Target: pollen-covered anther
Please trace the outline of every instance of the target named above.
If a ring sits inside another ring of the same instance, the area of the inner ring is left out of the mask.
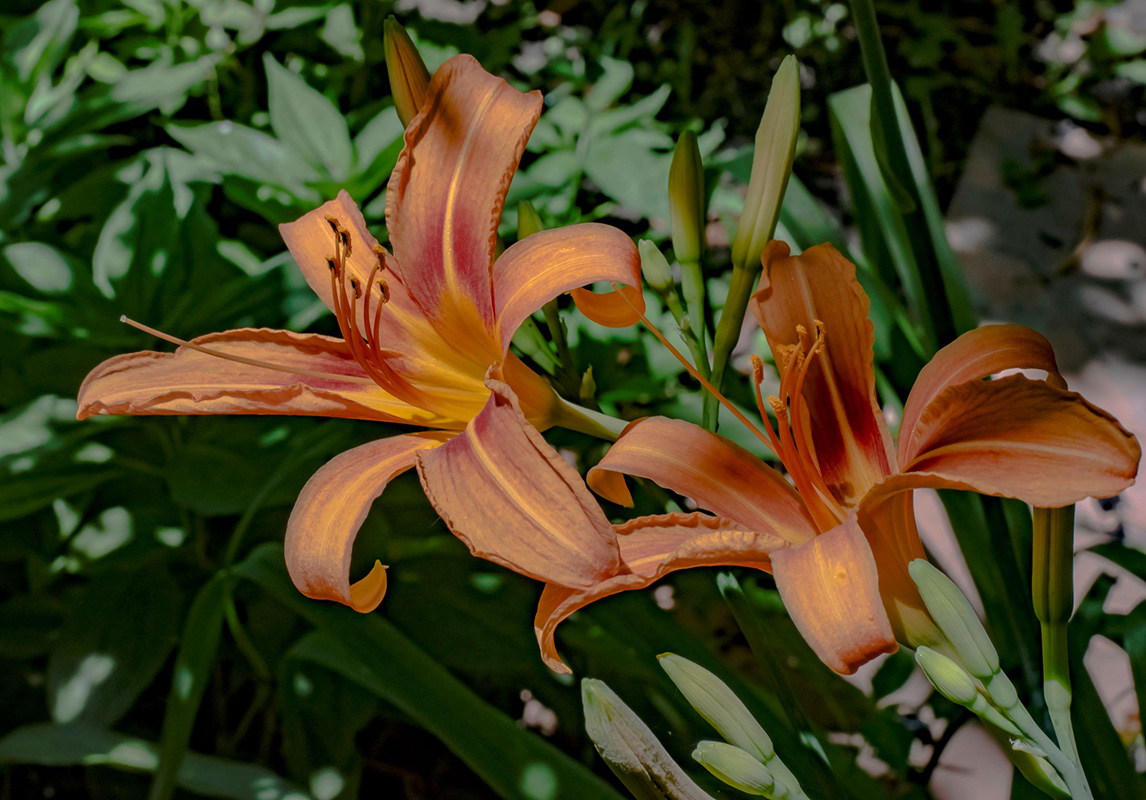
[[[762,383],[764,379],[764,365],[762,359],[756,354],[754,353],[750,355],[750,359],[753,369],[753,382],[758,385]]]
[[[351,278],[349,282],[354,295],[354,299],[358,299],[362,296],[361,289],[361,285],[357,278]]]
[[[390,302],[390,288],[386,281],[379,279],[378,284],[381,293],[380,298],[381,305]]]
[[[769,396],[767,399],[778,421],[786,422],[788,413],[787,403],[776,396]]]

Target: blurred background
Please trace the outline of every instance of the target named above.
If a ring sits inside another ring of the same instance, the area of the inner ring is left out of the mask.
[[[710,295],[724,297],[726,252],[751,165],[751,143],[775,69],[789,52],[800,58],[804,128],[779,235],[800,246],[834,240],[877,282],[886,273],[894,224],[880,210],[888,189],[872,176],[862,65],[848,4],[823,0],[773,2],[426,0],[49,0],[6,0],[0,12],[0,750],[0,798],[44,798],[526,798],[625,797],[585,738],[577,685],[541,664],[531,625],[540,586],[470,555],[433,514],[411,474],[399,479],[376,505],[356,543],[355,575],[376,558],[391,565],[391,591],[377,615],[365,616],[298,597],[283,570],[280,543],[292,502],[308,476],[337,452],[398,430],[375,424],[290,418],[74,418],[79,382],[101,360],[124,351],[171,348],[117,321],[122,313],[181,338],[247,325],[338,333],[334,320],[305,284],[275,229],[347,188],[383,242],[385,185],[402,143],[382,56],[382,21],[392,13],[409,29],[430,69],[463,51],[520,88],[544,91],[546,108],[513,185],[501,233],[515,238],[517,200],[532,200],[548,227],[601,218],[637,237],[668,240],[666,182],[674,140],[686,128],[698,132],[709,189]],[[1051,337],[1071,385],[1146,435],[1146,1],[975,0],[876,3],[890,61],[980,319],[1029,324]],[[669,649],[711,667],[737,688],[802,774],[813,797],[967,797],[966,775],[979,774],[975,797],[1037,797],[962,710],[934,695],[903,652],[844,682],[817,662],[786,618],[767,575],[739,574],[764,629],[746,638],[706,570],[676,574],[647,594],[613,597],[564,624],[558,643],[577,676],[603,678],[643,717],[682,764],[707,729],[658,669],[654,656]],[[1146,691],[1146,495],[1136,491],[1079,507],[1076,652],[1091,670],[1075,686],[1083,753],[1110,776],[1102,797],[1142,797],[1145,765],[1138,700]],[[978,600],[1009,667],[1038,707],[1037,626],[1029,609],[1029,562],[1013,505],[988,504],[976,538],[945,518],[960,498],[927,496],[919,505],[929,548]],[[596,327],[570,306],[562,309],[580,371],[592,367],[595,404],[626,419],[660,413],[699,420],[698,388],[647,332]],[[881,380],[901,396],[919,364],[895,330],[895,291],[874,309]],[[562,430],[548,436],[583,472],[603,454],[603,444]],[[685,502],[643,484],[635,494],[639,514],[678,508]],[[816,730],[832,770],[800,744],[799,730]],[[554,369],[545,341],[523,351],[542,371]],[[767,348],[748,328],[736,364]],[[730,380],[730,395],[752,407],[747,382]],[[716,798],[734,793],[697,775]]]

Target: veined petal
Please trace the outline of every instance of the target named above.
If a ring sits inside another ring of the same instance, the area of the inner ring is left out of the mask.
[[[1045,382],[1016,375],[996,380],[965,383],[948,388],[925,408],[914,429],[913,460],[903,465],[903,473],[921,475],[916,485],[940,485],[971,489],[982,494],[1014,497],[1037,506],[1058,507],[1089,497],[1110,497],[1133,484],[1142,452],[1137,440],[1107,413],[1090,404],[1078,394],[1053,387]]]
[[[433,427],[462,427],[462,423],[406,404],[380,389],[363,371],[342,340],[324,336],[263,329],[240,329],[201,336],[191,342],[227,356],[256,360],[283,367],[284,371],[242,364],[182,346],[169,353],[145,351],[115,356],[96,367],[85,379],[79,391],[77,418],[82,419],[97,414],[159,415],[184,414],[276,414],[338,417],[408,423]]]
[[[867,541],[854,516],[835,528],[799,546],[776,552],[772,560],[774,578],[786,608],[803,637],[826,665],[840,674],[853,674],[857,668],[880,654],[896,652],[897,646],[880,594],[876,564]]]
[[[588,485],[600,495],[620,505],[631,506],[633,502],[623,475],[647,478],[665,488],[695,500],[700,506],[753,530],[771,533],[793,543],[805,541],[816,534],[816,527],[795,489],[778,473],[745,449],[720,436],[688,422],[656,416],[631,424],[599,463],[588,473]]]
[[[644,298],[639,284],[620,287],[619,291],[599,293],[583,288],[575,289],[570,293],[580,311],[590,320],[605,327],[620,328],[627,327],[639,321],[645,309]]]
[[[418,472],[428,497],[451,531],[468,546],[472,553],[536,579],[585,589],[620,570],[620,557],[613,529],[579,476],[523,417],[511,388],[500,380],[489,379],[491,394],[485,409],[467,425],[465,433],[439,449],[418,455]]]
[[[390,480],[413,466],[418,452],[437,447],[450,438],[451,434],[440,432],[424,432],[394,437],[365,444],[338,455],[312,476],[299,495],[288,521],[285,543],[286,563],[292,580],[301,593],[311,598],[337,601],[363,613],[373,611],[382,600],[386,588],[385,569],[378,561],[367,576],[352,585],[348,578],[354,540],[374,500],[382,494]]]
[[[441,66],[432,77],[423,110],[411,123],[405,134],[406,144],[388,184],[387,225],[397,262],[415,300],[432,319],[462,315],[477,317],[491,332],[495,325],[491,279],[497,226],[509,185],[542,107],[540,92],[524,94],[486,72],[472,56],[458,55]]]
[[[846,506],[854,505],[866,491],[895,469],[890,436],[876,397],[873,364],[874,329],[868,317],[869,300],[855,277],[855,267],[830,245],[817,245],[792,258],[787,245],[775,240],[766,246],[762,257],[764,269],[759,290],[754,294],[751,307],[779,364],[781,349],[799,343],[798,326],[804,329],[809,340],[815,335],[817,321],[823,322],[826,346],[811,362],[803,386],[803,396],[807,402],[816,461],[827,484]]]
[[[697,513],[662,515],[638,518],[617,527],[617,538],[626,566],[632,571],[613,575],[588,588],[574,588],[548,583],[543,591],[535,619],[535,629],[544,662],[557,673],[570,673],[557,652],[554,636],[557,626],[575,612],[593,602],[624,591],[645,588],[673,571],[699,566],[743,566],[769,570],[774,553],[789,547],[789,543],[773,535],[743,530],[731,521]]]
[[[915,455],[916,428],[921,414],[947,388],[966,382],[977,381],[1008,369],[1035,369],[1047,371],[1052,384],[1061,384],[1053,349],[1044,336],[1024,326],[1006,324],[984,326],[966,333],[940,350],[921,371],[908,397],[901,422],[898,445],[898,459],[901,464],[907,464]]]
[[[639,288],[640,284],[640,260],[636,247],[624,233],[610,226],[593,223],[577,225],[534,233],[508,248],[496,262],[493,281],[498,333],[503,349],[507,351],[514,334],[523,320],[542,307],[545,303],[561,294],[596,281],[611,281]]]

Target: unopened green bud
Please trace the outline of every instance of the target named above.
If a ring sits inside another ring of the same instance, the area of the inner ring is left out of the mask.
[[[978,695],[974,680],[961,666],[949,658],[928,647],[920,647],[916,652],[916,661],[935,689],[947,699],[959,705],[970,706]]]
[[[647,284],[657,293],[668,291],[674,284],[672,272],[667,260],[659,248],[651,241],[646,239],[639,242],[638,247],[641,259],[641,269]]]
[[[747,752],[760,761],[767,761],[775,755],[772,741],[744,704],[726,684],[708,670],[676,654],[664,654],[658,657],[661,666],[695,710],[720,733],[724,739]]]
[[[599,753],[619,779],[638,800],[713,800],[684,771],[670,756],[643,721],[603,682],[585,678],[582,682],[582,696],[587,732]]]
[[[744,207],[732,247],[732,262],[735,267],[759,268],[764,245],[773,237],[783,198],[791,172],[800,125],[800,93],[798,64],[794,56],[789,55],[783,61],[775,76],[762,119],[756,135],[752,169]]]
[[[909,565],[909,572],[919,591],[929,612],[948,639],[966,668],[972,675],[983,680],[989,679],[999,668],[998,654],[982,624],[960,589],[944,574],[924,559],[915,559]]]
[[[668,191],[673,246],[677,260],[683,263],[700,261],[705,242],[705,190],[702,160],[695,132],[685,131],[678,139],[670,169]]]
[[[519,241],[534,233],[538,232],[544,229],[540,216],[532,204],[528,200],[524,200],[518,203],[518,224],[517,233]]]
[[[430,73],[405,28],[391,15],[384,21],[384,55],[394,104],[400,120],[404,126],[408,126],[413,118],[417,115],[425,101],[430,80]]]
[[[715,777],[724,783],[750,795],[769,797],[775,796],[776,785],[774,777],[761,762],[748,753],[736,746],[720,742],[702,741],[695,747],[692,757]]]
[[[579,388],[579,399],[583,405],[594,407],[597,386],[593,374],[592,366],[590,365],[584,372],[582,376]]]

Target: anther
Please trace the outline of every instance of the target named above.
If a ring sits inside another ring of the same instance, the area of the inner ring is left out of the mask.
[[[774,414],[780,422],[786,421],[788,411],[786,403],[778,397],[774,396],[769,396],[767,399],[773,410]]]
[[[379,280],[379,286],[381,293],[381,303],[384,304],[389,302],[390,298],[390,290],[388,284],[383,280]]]
[[[357,299],[361,297],[361,289],[359,281],[355,278],[351,278],[350,283],[352,290],[354,294],[354,298]]]
[[[754,383],[758,385],[762,383],[764,379],[764,365],[762,359],[756,354],[754,353],[750,355],[750,359],[753,369],[753,377]]]
[[[335,233],[339,233],[340,224],[337,218],[330,214],[325,215],[325,219]]]
[[[327,260],[330,271],[336,275],[337,275],[339,271],[339,267],[336,259],[328,256]]]

